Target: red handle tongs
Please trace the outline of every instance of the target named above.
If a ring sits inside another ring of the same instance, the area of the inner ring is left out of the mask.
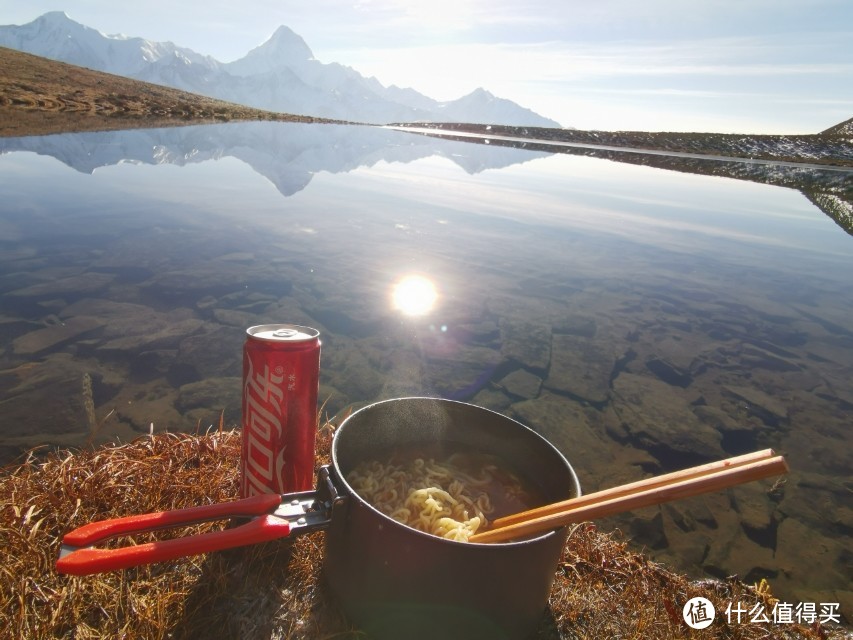
[[[98,521],[80,527],[64,535],[56,568],[59,573],[74,575],[87,575],[176,559],[188,556],[264,542],[286,537],[298,530],[305,532],[325,528],[331,517],[332,500],[319,499],[317,490],[290,494],[265,494],[228,502]],[[247,523],[223,530],[111,549],[100,549],[93,546],[116,537],[231,518],[250,519]],[[321,468],[321,476],[328,484],[328,471]]]

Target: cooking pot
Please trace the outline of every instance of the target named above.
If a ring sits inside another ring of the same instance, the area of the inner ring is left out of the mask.
[[[394,521],[360,497],[345,479],[362,460],[386,460],[394,450],[443,447],[471,449],[500,458],[548,504],[581,495],[577,476],[563,455],[533,430],[501,414],[468,403],[434,398],[399,398],[369,405],[348,416],[337,429],[332,442],[331,465],[320,468],[317,491],[280,495],[269,494],[232,502],[93,523],[66,535],[57,568],[60,572],[83,574],[137,565],[278,538],[303,531],[326,529],[324,575],[345,613],[373,639],[459,638],[521,639],[533,634],[541,620],[567,535],[565,527],[519,541],[490,544],[460,542],[433,536]],[[254,515],[251,522],[230,529],[155,543],[105,550],[85,548],[108,537],[199,521]]]
[[[344,478],[364,459],[384,459],[392,449],[443,444],[468,446],[508,461],[519,476],[540,492],[547,504],[581,494],[577,476],[562,454],[536,432],[505,416],[471,404],[432,398],[405,398],[378,402],[353,413],[341,424],[332,444],[332,469],[335,482],[349,498],[336,506],[326,535],[325,566],[326,579],[347,613],[373,638],[525,638],[536,629],[542,617],[567,534],[565,527],[527,540],[495,544],[474,544],[448,540],[412,529],[381,513],[355,493]]]

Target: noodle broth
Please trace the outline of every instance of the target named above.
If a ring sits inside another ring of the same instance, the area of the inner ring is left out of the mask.
[[[546,502],[542,493],[530,482],[525,480],[500,457],[460,445],[443,447],[413,447],[395,450],[389,454],[360,462],[345,478],[358,495],[381,512],[402,524],[439,537],[463,542],[476,532],[484,530],[495,519],[542,505]]]

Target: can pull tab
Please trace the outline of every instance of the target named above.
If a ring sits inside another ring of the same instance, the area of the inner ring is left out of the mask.
[[[271,335],[276,338],[291,338],[297,335],[299,331],[295,329],[285,328],[281,328],[276,330]]]

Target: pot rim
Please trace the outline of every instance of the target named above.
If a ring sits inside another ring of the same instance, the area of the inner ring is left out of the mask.
[[[520,428],[528,432],[530,436],[541,440],[566,467],[577,490],[577,496],[582,495],[580,483],[574,469],[562,453],[549,441],[540,434],[518,421],[505,415],[475,404],[437,397],[423,396],[408,396],[382,400],[365,405],[347,416],[336,429],[332,443],[331,459],[338,481],[343,485],[349,497],[379,516],[391,526],[401,528],[440,544],[464,545],[472,549],[477,548],[481,549],[515,547],[536,543],[559,534],[565,527],[560,527],[537,536],[518,540],[488,543],[488,544],[454,540],[421,531],[400,522],[383,513],[359,495],[347,481],[338,463],[338,437],[349,420],[362,412],[382,404],[411,400],[439,402],[437,403],[459,405],[494,414],[505,420],[513,422]]]

